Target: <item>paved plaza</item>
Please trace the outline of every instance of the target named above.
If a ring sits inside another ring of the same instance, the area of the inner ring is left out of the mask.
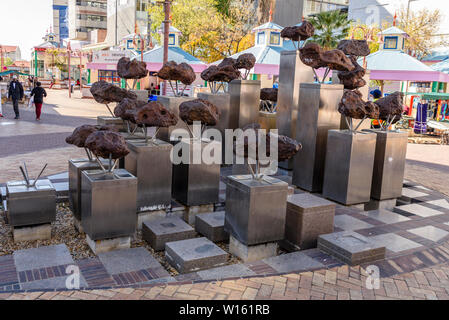
[[[371,290],[366,288],[367,269],[371,264],[350,267],[315,248],[281,255],[249,263],[238,262],[206,270],[177,274],[170,273],[151,252],[142,246],[100,254],[94,257],[75,260],[64,243],[19,250],[0,258],[0,298],[9,299],[445,299],[449,298],[449,177],[449,146],[409,144],[401,204],[390,210],[362,211],[356,208],[337,205],[333,232],[350,231],[369,238],[376,244],[387,247],[385,259],[374,263],[380,270],[380,288]],[[9,180],[20,179],[19,162],[26,161],[29,171],[36,172],[48,161],[49,165],[45,175],[62,189],[67,185],[67,162],[69,158],[84,157],[83,151],[65,144],[65,137],[81,124],[95,124],[97,115],[108,115],[107,109],[89,99],[81,99],[78,91],[70,101],[66,91],[50,90],[41,122],[35,122],[32,110],[21,109],[21,120],[12,120],[12,107],[8,104],[3,107],[6,118],[0,120],[0,187]],[[80,291],[65,291],[68,270],[74,266],[80,270]],[[226,177],[231,171],[225,168],[221,171],[220,204],[216,205],[215,211],[223,211]],[[278,177],[291,183],[287,171]],[[174,202],[170,212],[175,212],[182,207]],[[294,193],[302,193],[301,189],[295,189]]]

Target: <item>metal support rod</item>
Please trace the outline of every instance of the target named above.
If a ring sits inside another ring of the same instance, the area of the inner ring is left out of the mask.
[[[171,88],[175,96],[177,96],[177,92],[175,92],[175,90],[172,84],[171,80],[168,81]]]
[[[155,134],[153,135],[151,140],[154,141],[156,141],[157,134],[160,129],[160,127],[157,127]]]
[[[112,116],[113,117],[115,117],[114,113],[113,113],[108,105],[109,104],[105,104],[107,108]]]
[[[41,176],[46,168],[48,164],[45,164],[45,165],[37,177],[34,181],[33,185],[32,186],[34,187]]]
[[[97,156],[95,156],[95,159],[104,173],[105,172],[108,170],[106,170],[101,162]]]
[[[134,79],[133,82],[132,90],[134,90],[137,82],[137,79]]]
[[[30,187],[30,184],[28,179],[22,166],[19,167],[21,171],[27,185],[27,187]]]
[[[25,171],[27,178],[28,181],[30,181],[29,173],[27,169],[26,163],[24,162],[23,161]]]
[[[143,126],[145,141],[146,144],[148,144],[148,141],[147,128],[145,124]]]
[[[312,70],[316,79],[316,81],[320,82],[319,78],[314,68],[312,68]]]
[[[357,126],[356,125],[355,131],[359,130],[358,129],[361,125],[367,118],[367,116],[364,116],[363,120],[362,118],[361,120]]]
[[[84,149],[88,157],[89,161],[92,161],[92,156],[90,152],[90,150],[89,150],[85,147]]]
[[[109,158],[108,160],[109,162],[108,161],[109,168],[109,172],[111,172],[112,166],[112,153],[109,154]]]
[[[250,170],[251,176],[252,174],[253,179],[256,179],[256,176],[252,167],[251,164],[248,163],[248,165]]]
[[[184,85],[184,87],[181,93],[181,96],[185,95],[184,94],[184,92],[187,87],[187,85]]]

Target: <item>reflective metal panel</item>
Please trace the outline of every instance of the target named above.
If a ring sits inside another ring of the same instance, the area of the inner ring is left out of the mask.
[[[279,131],[279,134],[289,136],[287,137],[295,138],[296,134],[296,123],[298,115],[298,107],[300,92],[300,83],[311,83],[314,81],[314,77],[312,69],[301,62],[298,52],[296,51],[282,51],[280,61],[279,86],[277,108],[277,127]]]
[[[325,171],[324,175],[323,196],[331,200],[347,205],[365,203],[370,200],[376,140],[376,135],[372,133],[361,132],[353,135],[349,130],[330,130],[328,136]]]
[[[162,103],[165,107],[179,117],[179,105],[185,101],[194,100],[195,98],[190,97],[158,96],[158,102]],[[173,130],[178,128],[182,128],[188,131],[189,130],[186,124],[180,118],[176,126],[171,126],[167,128],[160,128],[157,135],[158,140],[159,139],[170,143],[170,136]]]
[[[332,129],[338,129],[340,125],[340,114],[337,109],[339,103],[343,94],[343,85],[337,84],[302,83],[300,86],[299,116],[296,123],[297,127],[296,140],[302,144],[303,148],[293,159],[293,176],[292,183],[301,188],[311,192],[318,192],[322,190],[328,131]]]
[[[119,169],[111,173],[105,173],[99,170],[87,171],[82,171],[82,217],[81,221],[83,229],[88,236],[93,240],[98,240],[129,236],[133,235],[136,231],[137,219],[136,211],[137,189],[137,178],[125,170]]]
[[[8,213],[8,221],[10,225],[14,227],[21,226],[28,226],[53,222],[56,220],[56,191],[49,179],[42,179],[37,181],[35,186],[31,187],[28,187],[25,181],[20,181],[8,182],[6,186],[6,193]],[[31,185],[35,180],[31,180]]]
[[[278,179],[266,176],[261,180],[252,179],[252,175],[227,176],[226,200],[225,231],[242,243],[246,245],[253,245],[282,240],[284,237],[288,184]]]
[[[173,165],[172,197],[179,201],[185,205],[191,206],[218,203],[219,199],[220,165],[221,164],[205,164],[207,163],[193,164],[191,160],[190,164],[182,164]],[[192,161],[193,153],[193,139],[189,140],[184,140],[178,143],[178,145],[184,145],[183,150],[190,150],[190,158]],[[220,150],[221,155],[221,146],[218,142],[202,140],[201,143],[201,150],[211,144],[216,144]]]
[[[229,93],[231,97],[231,108],[229,116],[229,124],[231,125],[230,129],[241,128],[248,124],[254,123],[258,122],[261,82],[257,80],[234,80],[229,83]]]
[[[126,142],[130,152],[125,159],[125,169],[138,178],[137,211],[159,210],[168,207],[171,203],[172,166],[170,155],[173,147],[171,144],[161,140],[149,140],[147,144],[144,140],[131,140]]]
[[[383,200],[397,198],[402,195],[402,190],[404,175],[406,154],[408,138],[408,133],[399,131],[366,130],[366,132],[374,133],[377,135],[371,193],[371,198],[378,200]]]
[[[117,129],[118,131],[122,132],[126,132],[126,126],[124,122],[121,118],[109,116],[98,116],[97,119],[97,124],[102,126],[106,125],[111,126]]]

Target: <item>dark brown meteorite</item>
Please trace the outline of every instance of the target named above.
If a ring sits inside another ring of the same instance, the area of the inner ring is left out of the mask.
[[[380,114],[380,119],[387,120],[388,118],[393,119],[394,116],[397,120],[401,117],[403,110],[403,102],[404,94],[401,92],[395,92],[391,94],[374,102],[375,104],[379,106]]]
[[[269,147],[270,139],[273,138],[278,138],[278,161],[280,162],[288,160],[294,156],[294,155],[302,149],[302,145],[295,140],[289,137],[281,135],[276,135],[272,133],[271,133],[267,135],[267,148],[268,148],[272,149]]]
[[[220,68],[227,67],[229,66],[235,68],[235,66],[237,62],[237,60],[233,58],[227,57],[229,58],[224,58],[220,64],[217,66]]]
[[[303,21],[303,23],[299,26],[293,26],[284,28],[281,32],[281,37],[289,39],[293,41],[301,41],[306,40],[314,35],[314,29],[313,25],[309,22],[307,21]]]
[[[322,49],[317,43],[309,42],[304,47],[299,49],[300,51],[300,59],[304,64],[313,68],[316,69],[323,67],[326,67],[326,65],[322,60],[321,58],[323,51]]]
[[[92,86],[90,90],[94,98],[98,103],[102,103],[107,104],[113,102],[121,102],[125,98],[133,99],[137,99],[137,95],[134,93],[118,87],[105,81],[101,80],[102,81],[95,82]]]
[[[379,116],[379,108],[371,102],[364,102],[362,99],[362,94],[357,90],[344,90],[344,93],[338,107],[338,111],[342,114],[348,117],[355,119],[362,119],[366,117],[373,119],[377,119]]]
[[[363,78],[366,72],[364,68],[359,65],[355,56],[350,56],[350,59],[352,63],[355,67],[355,69],[351,71],[344,71],[338,72],[338,78],[340,79],[340,83],[343,84],[345,89],[353,90],[362,87],[366,85],[366,81]]]
[[[278,89],[276,88],[262,88],[260,91],[260,99],[262,100],[266,100],[274,102],[277,102],[278,98]]]
[[[138,100],[125,98],[118,104],[114,110],[114,114],[115,116],[123,119],[124,120],[132,121],[134,120],[133,111],[145,105],[147,103],[146,102]]]
[[[158,77],[165,80],[175,81],[179,81],[185,85],[190,85],[195,81],[196,77],[195,73],[191,66],[186,63],[182,63],[178,64],[173,61],[169,61],[160,69],[158,73]]]
[[[238,79],[241,75],[240,71],[229,65],[221,67],[215,66],[213,65],[208,68],[202,72],[201,77],[203,80],[211,82],[229,82],[233,80]]]
[[[342,50],[345,54],[349,55],[360,56],[367,56],[370,54],[370,50],[368,44],[366,40],[344,39],[346,40],[341,40],[338,45],[337,49]]]
[[[256,62],[256,58],[253,54],[249,53],[246,53],[239,56],[234,66],[237,69],[243,69],[250,70],[254,67]]]
[[[351,71],[355,69],[355,67],[352,63],[350,59],[343,53],[343,51],[337,49],[333,49],[335,50],[326,51],[321,54],[321,59],[326,66],[330,69],[332,70],[343,71]]]
[[[203,124],[212,126],[217,124],[219,116],[218,108],[214,105],[208,101],[201,99],[197,99],[195,100],[187,101],[180,104],[179,109],[179,115],[181,119],[190,125],[195,121],[199,121]]]
[[[177,124],[178,120],[177,116],[166,108],[159,102],[155,101],[152,101],[140,108],[135,112],[134,119],[136,124],[141,125],[145,125],[149,127],[166,127],[173,126]]]
[[[119,134],[114,132],[108,131],[98,131],[93,133],[87,138],[86,142],[86,146],[92,153],[98,157],[107,158],[111,155],[112,159],[117,159],[121,158],[125,156],[129,153],[129,149],[127,147],[125,139]]]
[[[118,61],[117,66],[117,71],[118,75],[122,78],[129,79],[140,79],[146,77],[148,73],[148,71],[146,68],[146,63],[142,61],[134,60],[129,60],[131,59],[127,57],[123,57]]]
[[[83,126],[78,127],[74,130],[72,134],[65,139],[66,143],[74,145],[81,148],[85,147],[85,142],[89,135],[97,131],[117,131],[117,129],[113,127],[105,125],[106,126],[81,125]]]

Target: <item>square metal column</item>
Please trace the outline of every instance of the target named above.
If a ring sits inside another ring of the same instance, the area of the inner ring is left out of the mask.
[[[234,80],[229,83],[229,93],[231,97],[231,107],[229,117],[229,124],[231,125],[230,129],[241,128],[248,124],[257,123],[259,114],[261,81],[257,80]]]
[[[125,170],[121,169],[117,169],[112,173],[105,173],[99,170],[87,171],[82,171],[82,217],[81,221],[84,232],[88,235],[91,240],[99,240],[131,236],[135,233],[137,222],[136,208],[137,192],[137,178]]]
[[[326,159],[323,189],[323,196],[331,200],[333,200],[345,205],[351,205],[369,202],[370,200],[376,140],[376,136],[374,133],[360,132],[354,134],[347,130],[330,130],[328,136]]]
[[[261,180],[253,179],[251,175],[238,175],[227,177],[226,199],[225,231],[241,243],[247,246],[267,243],[282,240],[284,237],[288,189],[288,184],[278,179],[267,176],[263,177]]]
[[[371,198],[378,200],[384,200],[397,198],[401,197],[404,175],[408,136],[407,132],[396,131],[364,130],[367,132],[376,133],[376,143],[374,165],[371,192]]]
[[[302,144],[303,148],[293,159],[293,173],[292,184],[311,192],[319,192],[322,190],[328,131],[332,129],[339,129],[340,125],[340,114],[337,109],[343,94],[343,85],[337,84],[303,83],[300,86],[300,95],[298,111],[299,116],[296,123],[296,140]]]
[[[97,119],[97,125],[104,126],[111,126],[118,130],[120,132],[125,132],[127,131],[126,126],[124,122],[121,118],[109,116],[98,116]]]
[[[170,206],[171,202],[172,170],[172,163],[170,159],[170,154],[173,147],[171,144],[161,140],[149,140],[147,144],[144,140],[129,140],[127,143],[130,152],[125,159],[125,169],[138,178],[137,201],[137,212],[153,210],[159,210],[164,209]]]

